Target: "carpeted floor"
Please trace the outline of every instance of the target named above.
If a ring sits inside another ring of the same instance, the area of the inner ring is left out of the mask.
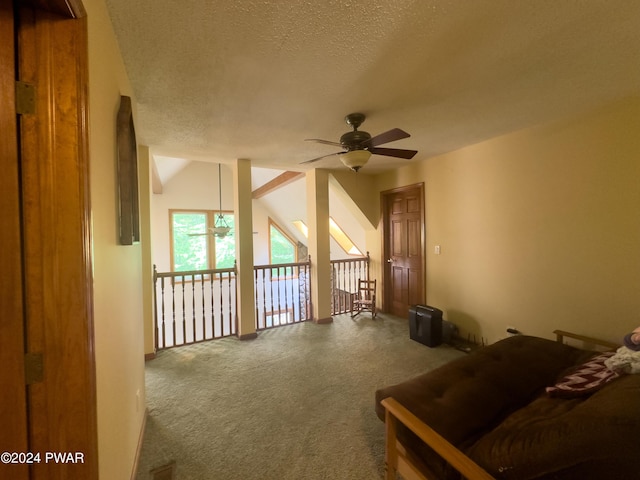
[[[381,314],[374,320],[365,313],[353,320],[347,315],[335,316],[332,325],[305,323],[260,332],[257,340],[245,341],[229,338],[163,351],[146,366],[147,399],[149,412],[139,466],[137,480],[151,480],[153,469],[175,461],[175,478],[182,480],[219,480],[380,479],[384,471],[384,425],[374,413],[374,392],[378,388],[408,379],[465,354],[447,346],[430,348],[409,339],[407,320]]]

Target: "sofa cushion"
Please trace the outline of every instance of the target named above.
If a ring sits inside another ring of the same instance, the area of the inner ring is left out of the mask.
[[[543,388],[555,382],[559,374],[572,366],[589,358],[593,353],[553,341],[536,337],[524,336],[514,336],[479,349],[464,357],[459,358],[431,371],[396,385],[380,389],[376,393],[376,411],[380,419],[384,422],[384,409],[379,402],[384,398],[393,397],[417,416],[454,444],[467,438],[471,434],[485,430],[488,426],[501,419],[505,414],[527,403]]]
[[[468,355],[403,383],[378,390],[376,394],[376,411],[380,419],[384,421],[384,409],[379,402],[384,398],[393,397],[421,420],[459,448],[470,445],[501,422],[505,417],[528,403],[548,385],[553,384],[560,373],[568,368],[589,358],[593,353],[546,339],[527,336],[514,336],[479,349]],[[436,458],[434,453],[421,441],[400,427],[398,434],[401,442],[432,466],[438,464],[437,468],[446,468]],[[446,471],[437,471],[439,478],[446,478]]]
[[[611,370],[605,365],[605,361],[613,356],[615,352],[605,352],[595,356],[578,366],[572,369],[567,373],[552,386],[547,387],[546,391],[550,396],[554,396],[566,398],[572,398],[590,394],[598,390],[604,386],[609,382],[619,377],[619,374]]]
[[[640,478],[637,462],[637,453],[640,449],[640,416],[637,409],[640,404],[640,375],[622,375],[618,380],[610,383],[592,395],[569,399],[548,396],[544,392],[529,404],[516,411],[467,449],[465,453],[484,468],[497,479],[512,480],[582,480],[586,478]]]

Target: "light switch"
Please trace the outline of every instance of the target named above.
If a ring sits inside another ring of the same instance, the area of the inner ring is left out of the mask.
[[[436,245],[434,251],[436,255],[440,255],[441,253],[441,249],[440,245]]]

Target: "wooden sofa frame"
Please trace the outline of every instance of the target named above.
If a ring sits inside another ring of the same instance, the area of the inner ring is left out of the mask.
[[[404,480],[437,480],[436,476],[429,472],[425,475],[423,471],[427,469],[423,463],[419,469],[414,460],[407,454],[406,450],[397,438],[397,424],[401,423],[415,434],[468,480],[495,480],[493,477],[456,447],[418,418],[393,398],[389,397],[382,400],[381,404],[385,407],[385,453],[386,469],[385,480],[396,480],[396,473],[400,474]],[[564,343],[565,337],[580,341],[587,345],[596,345],[610,350],[618,348],[618,344],[594,338],[560,330],[554,330],[557,342]]]

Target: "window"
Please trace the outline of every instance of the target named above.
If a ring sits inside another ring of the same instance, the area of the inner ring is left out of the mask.
[[[297,263],[297,246],[295,241],[288,235],[269,217],[269,239],[270,261],[271,264],[291,263]]]
[[[171,265],[173,271],[184,271],[229,268],[234,267],[235,257],[235,242],[233,236],[216,237],[209,232],[214,226],[220,212],[208,210],[195,210],[191,211],[175,210],[170,210]],[[232,212],[221,212],[224,220],[233,232],[234,222],[234,216]]]
[[[362,252],[359,250],[338,224],[330,217],[329,219],[330,235],[347,254],[357,256],[363,256]],[[292,222],[308,239],[308,228],[303,220],[296,220]]]
[[[214,245],[214,256],[215,260],[213,268],[221,269],[224,268],[232,268],[235,263],[235,240],[232,234],[234,230],[234,213],[222,212],[222,217],[227,225],[231,228],[230,233],[224,237],[215,237],[211,235],[206,236],[211,240],[215,240]],[[215,212],[215,219],[218,219],[220,212]],[[215,226],[215,220],[213,224]]]
[[[338,225],[331,216],[329,219],[330,225],[330,234],[334,239],[347,254],[352,255],[363,256],[362,252],[360,251],[346,234]]]

